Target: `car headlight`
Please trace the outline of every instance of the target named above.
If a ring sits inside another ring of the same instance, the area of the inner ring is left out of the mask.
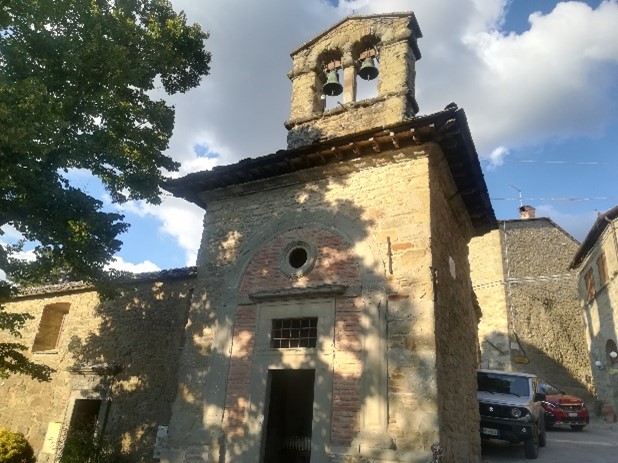
[[[520,418],[522,416],[522,412],[521,409],[517,408],[512,408],[510,411],[512,417],[518,419],[516,418]]]

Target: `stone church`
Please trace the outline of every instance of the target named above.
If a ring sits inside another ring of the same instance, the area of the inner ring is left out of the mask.
[[[160,458],[165,463],[224,462],[391,462],[430,461],[432,444],[440,443],[444,462],[480,462],[476,385],[478,307],[473,296],[467,250],[469,240],[497,226],[464,111],[452,103],[438,113],[419,116],[415,93],[415,65],[422,55],[416,42],[422,35],[413,12],[348,17],[292,52],[292,92],[287,149],[169,181],[164,188],[206,210],[196,281],[178,367],[178,389]],[[377,97],[357,99],[358,78],[377,81]]]

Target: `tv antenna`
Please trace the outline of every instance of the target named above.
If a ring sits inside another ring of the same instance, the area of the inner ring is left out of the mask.
[[[523,207],[523,194],[522,190],[511,184],[509,184],[509,186],[518,192],[519,197],[520,207]]]

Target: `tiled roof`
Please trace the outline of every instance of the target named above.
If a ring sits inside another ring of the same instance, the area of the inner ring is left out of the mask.
[[[592,249],[603,232],[610,223],[618,217],[618,206],[615,207],[602,214],[599,214],[593,225],[581,245],[570,264],[569,267],[573,269],[578,268]]]
[[[191,267],[177,268],[158,271],[124,275],[120,278],[119,283],[124,284],[154,281],[169,280],[195,277],[197,274],[197,267],[193,266]],[[36,296],[50,294],[67,293],[94,289],[94,284],[87,282],[79,281],[77,282],[67,282],[56,284],[44,285],[20,288],[16,297]]]

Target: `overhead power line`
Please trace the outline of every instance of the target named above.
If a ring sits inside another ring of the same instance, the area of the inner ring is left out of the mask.
[[[592,166],[601,165],[618,165],[618,162],[612,161],[577,161],[555,160],[537,160],[527,159],[519,160],[509,159],[505,159],[504,162],[513,162],[528,163],[551,164],[561,164],[584,165],[594,165]]]
[[[612,196],[608,197],[526,197],[525,200],[528,201],[561,201],[570,202],[589,201],[610,200],[614,200],[618,199],[618,196],[610,197]],[[520,198],[496,197],[490,197],[491,200],[520,201]]]

